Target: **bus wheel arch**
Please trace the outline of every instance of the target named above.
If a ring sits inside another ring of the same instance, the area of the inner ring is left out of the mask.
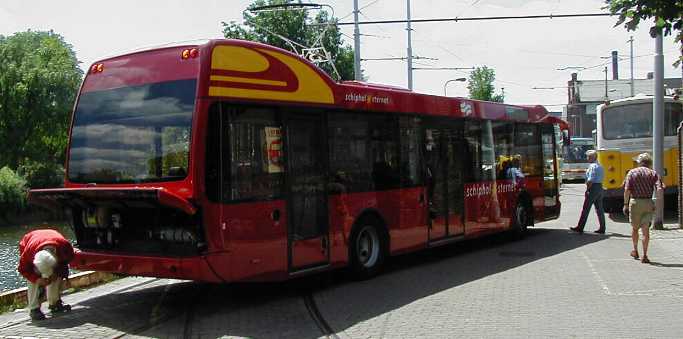
[[[367,279],[377,274],[389,253],[389,234],[386,224],[377,211],[371,210],[366,210],[356,219],[350,233],[349,242],[349,265],[354,276],[360,279]]]

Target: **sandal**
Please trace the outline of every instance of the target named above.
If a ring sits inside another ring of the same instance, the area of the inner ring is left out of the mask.
[[[642,259],[641,262],[645,264],[649,264],[650,262],[649,258],[645,255]]]
[[[630,256],[637,260],[638,258],[639,260],[639,255],[637,251],[636,250],[632,250],[630,254]]]

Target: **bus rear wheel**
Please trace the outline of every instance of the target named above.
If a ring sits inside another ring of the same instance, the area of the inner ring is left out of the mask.
[[[528,227],[529,213],[527,208],[523,202],[519,202],[515,208],[513,218],[513,230],[518,237],[521,238],[525,236],[528,232]]]
[[[349,254],[351,262],[351,268],[355,277],[362,279],[367,279],[377,274],[384,261],[386,254],[385,243],[379,226],[374,223],[366,221],[362,221],[352,234]]]

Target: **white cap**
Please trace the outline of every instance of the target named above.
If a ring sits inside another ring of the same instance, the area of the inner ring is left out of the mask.
[[[44,249],[35,254],[34,258],[33,263],[43,278],[48,278],[52,276],[57,263],[57,261],[53,253],[48,250]]]

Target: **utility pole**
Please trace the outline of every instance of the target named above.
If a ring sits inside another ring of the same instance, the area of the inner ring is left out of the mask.
[[[605,101],[607,101],[609,100],[608,93],[608,69],[606,65],[604,69],[605,77]]]
[[[627,41],[630,42],[630,95],[631,97],[635,96],[634,81],[634,64],[633,43],[633,36],[630,36],[630,40]]]
[[[613,80],[617,80],[619,79],[618,72],[618,52],[616,51],[612,51],[611,54],[612,66]]]
[[[412,49],[411,32],[412,34],[411,23],[410,0],[407,0],[407,26],[406,31],[407,29],[407,60],[408,82],[408,89],[411,90],[413,89],[413,83],[412,70],[413,72],[412,63]]]
[[[664,88],[663,84],[664,68],[663,45],[662,30],[660,29],[655,39],[654,74],[654,86],[653,111],[653,156],[655,171],[663,178],[665,174],[663,164],[664,114]],[[656,214],[654,218],[653,223],[655,229],[663,229],[663,211],[664,199],[663,192],[656,195]]]
[[[360,42],[359,19],[358,0],[354,0],[354,12],[353,10],[354,16],[354,78],[357,82],[362,80],[360,60],[361,59],[360,54]]]

